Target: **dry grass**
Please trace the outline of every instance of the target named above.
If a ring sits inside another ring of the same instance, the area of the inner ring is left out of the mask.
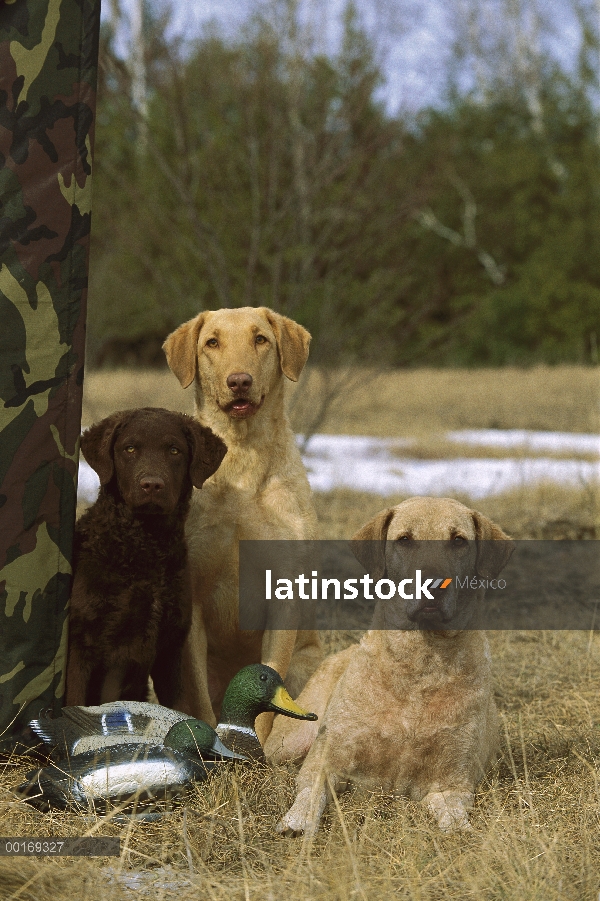
[[[184,812],[177,808],[160,823],[88,823],[74,814],[41,814],[12,799],[9,790],[27,769],[27,762],[17,758],[0,769],[0,835],[71,836],[92,832],[121,836],[121,859],[0,860],[0,900],[49,901],[69,895],[81,901],[108,901],[143,897],[211,901],[363,901],[397,899],[416,901],[507,901],[598,901],[600,888],[600,634],[517,632],[491,634],[498,702],[506,731],[498,763],[478,791],[472,834],[448,836],[439,833],[426,812],[413,802],[355,792],[342,795],[323,820],[323,826],[313,843],[279,838],[272,829],[293,798],[294,776],[285,769],[232,769],[193,789]],[[427,434],[463,426],[592,431],[597,427],[597,375],[591,370],[563,366],[556,369],[392,373],[388,381],[372,382],[379,390],[344,398],[323,431],[395,436]],[[583,538],[600,536],[598,495],[591,486],[570,489],[543,484],[479,501],[475,505],[517,538]],[[118,408],[148,404],[191,410],[191,399],[168,373],[92,373],[86,378],[86,425]],[[400,499],[338,491],[316,497],[324,538],[348,537],[379,509]],[[357,638],[356,632],[328,633],[323,636],[327,651],[338,650]]]
[[[145,896],[154,898],[207,899],[284,899],[288,901],[393,898],[435,901],[446,899],[545,901],[597,898],[600,887],[600,796],[598,777],[600,762],[600,636],[585,633],[494,633],[492,637],[498,700],[506,733],[499,761],[478,792],[472,834],[448,836],[439,833],[426,812],[416,803],[375,794],[347,793],[330,810],[314,843],[279,838],[272,828],[293,798],[293,775],[283,768],[233,769],[195,788],[188,799],[186,817],[179,808],[159,823],[87,824],[73,814],[40,814],[10,800],[7,790],[24,769],[20,760],[0,775],[0,832],[4,835],[79,835],[87,832],[121,836],[121,859],[32,861],[0,859],[0,898],[48,901],[67,896],[98,901]],[[328,636],[331,649],[347,644],[350,636]]]
[[[425,436],[415,439],[408,445],[391,449],[392,456],[402,459],[409,458],[422,460],[461,459],[475,458],[524,460],[537,458],[563,460],[578,460],[596,462],[600,459],[600,436],[598,440],[599,453],[575,450],[562,451],[533,449],[523,445],[512,447],[478,445],[447,440],[433,436]]]
[[[524,429],[577,432],[598,432],[600,424],[600,379],[598,368],[575,366],[546,367],[541,366],[529,369],[512,368],[471,370],[451,369],[427,369],[399,370],[382,373],[353,371],[349,381],[349,390],[342,384],[325,421],[318,431],[384,437],[407,436],[422,437],[452,429],[475,428]],[[302,433],[319,398],[331,388],[331,377],[311,369],[298,388],[302,395],[295,405],[296,430]]]
[[[466,495],[456,495],[458,500],[478,510],[500,524],[512,537],[520,539],[581,539],[600,538],[600,492],[597,485],[583,485],[578,488],[564,487],[552,482],[529,486],[523,486],[507,492],[473,501]],[[385,507],[399,503],[407,497],[399,494],[385,499],[373,494],[343,490],[336,490],[325,493],[315,493],[314,498],[320,522],[321,538],[334,540],[349,538],[368,520]]]
[[[121,859],[0,860],[0,900],[50,901],[68,894],[86,901],[110,901],[137,897],[255,901],[380,899],[518,901],[597,901],[600,884],[600,634],[575,632],[490,633],[496,680],[496,695],[506,731],[498,763],[478,790],[472,835],[448,836],[439,833],[427,813],[414,802],[355,791],[339,797],[339,810],[332,806],[314,843],[279,838],[272,829],[293,798],[294,774],[283,768],[231,769],[194,788],[184,810],[176,808],[162,822],[119,825],[101,820],[90,823],[71,813],[41,814],[12,799],[9,790],[32,764],[17,758],[0,770],[0,834],[26,836],[121,835]],[[594,508],[585,493],[544,485],[528,496],[526,491],[480,501],[477,506],[519,537],[551,537],[539,532],[549,528],[554,537],[578,537],[573,532],[596,527]],[[395,500],[344,492],[316,495],[324,536],[347,537],[372,514]],[[324,632],[325,650],[333,652],[358,639],[360,632]],[[529,512],[535,503],[538,514],[533,521]]]
[[[183,391],[175,376],[168,370],[163,371],[147,370],[113,370],[87,373],[84,382],[82,425],[86,427],[118,410],[137,407],[152,406],[192,413],[194,401],[192,388]]]
[[[341,380],[334,385],[337,392],[327,417],[318,429],[322,432],[388,437],[423,436],[460,428],[509,428],[592,433],[600,430],[600,380],[598,369],[578,366],[540,367],[530,369],[432,370],[399,370],[386,373],[354,372],[351,383]],[[84,425],[88,425],[116,410],[148,405],[189,412],[193,410],[193,388],[183,391],[170,371],[115,371],[89,372],[84,384]],[[325,392],[331,390],[331,379],[312,368],[295,388],[291,386],[294,428],[303,432],[313,410]]]

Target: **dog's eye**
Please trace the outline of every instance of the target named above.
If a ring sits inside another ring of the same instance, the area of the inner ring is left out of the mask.
[[[267,343],[268,339],[264,336],[260,334],[258,334],[255,339],[255,343],[258,344],[262,344]]]
[[[131,454],[135,452],[135,448],[133,445],[129,445],[124,448],[124,449],[126,453]]]
[[[213,348],[218,347],[218,342],[216,338],[211,338],[207,340],[206,345],[207,347],[211,347]]]
[[[170,448],[170,452],[172,455],[176,455],[181,453],[181,451],[175,446],[171,446]]]
[[[466,539],[464,537],[460,536],[455,536],[453,539],[453,544],[458,545],[460,545],[466,543]]]

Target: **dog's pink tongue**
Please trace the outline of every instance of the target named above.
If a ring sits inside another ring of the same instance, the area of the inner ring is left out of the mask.
[[[250,401],[246,399],[239,399],[232,404],[233,408],[238,410],[245,409],[251,405]]]

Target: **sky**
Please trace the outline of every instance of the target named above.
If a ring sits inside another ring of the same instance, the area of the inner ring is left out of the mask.
[[[445,85],[453,33],[453,25],[468,6],[467,0],[354,0],[367,30],[376,36],[377,44],[382,50],[382,68],[387,80],[381,94],[390,113],[402,109],[413,111],[439,102]],[[120,0],[123,11],[130,11],[135,3],[150,2],[156,7],[171,5],[172,31],[187,38],[197,37],[212,21],[228,35],[234,35],[261,0],[124,0]],[[534,9],[549,25],[545,40],[547,48],[568,67],[576,57],[579,40],[579,28],[570,3],[563,0],[513,0],[513,7],[521,6],[525,21]],[[338,45],[341,32],[339,22],[346,0],[301,0],[306,13],[315,24],[319,50],[334,53]],[[492,29],[494,25],[494,6],[503,0],[477,0],[481,19],[485,23],[486,15]],[[107,15],[111,5],[104,3],[103,14]]]

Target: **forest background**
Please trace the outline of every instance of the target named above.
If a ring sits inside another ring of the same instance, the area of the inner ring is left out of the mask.
[[[362,11],[350,2],[341,13],[336,51],[324,53],[311,5],[289,0],[269,0],[241,23],[225,30],[213,24],[188,38],[175,35],[166,4],[145,3],[131,54],[122,50],[123,10],[114,1],[102,27],[97,125],[88,346],[89,366],[165,364],[160,345],[169,332],[202,309],[265,304],[297,320],[312,332],[311,362],[319,366],[489,366],[570,363],[597,364],[600,329],[600,18],[597,0],[564,0],[578,31],[575,50],[571,36],[569,61],[560,53],[560,24],[539,5],[518,0],[463,0],[452,5],[453,27],[442,94],[433,107],[390,109],[382,91],[386,77],[382,44],[385,27],[366,29]]]

